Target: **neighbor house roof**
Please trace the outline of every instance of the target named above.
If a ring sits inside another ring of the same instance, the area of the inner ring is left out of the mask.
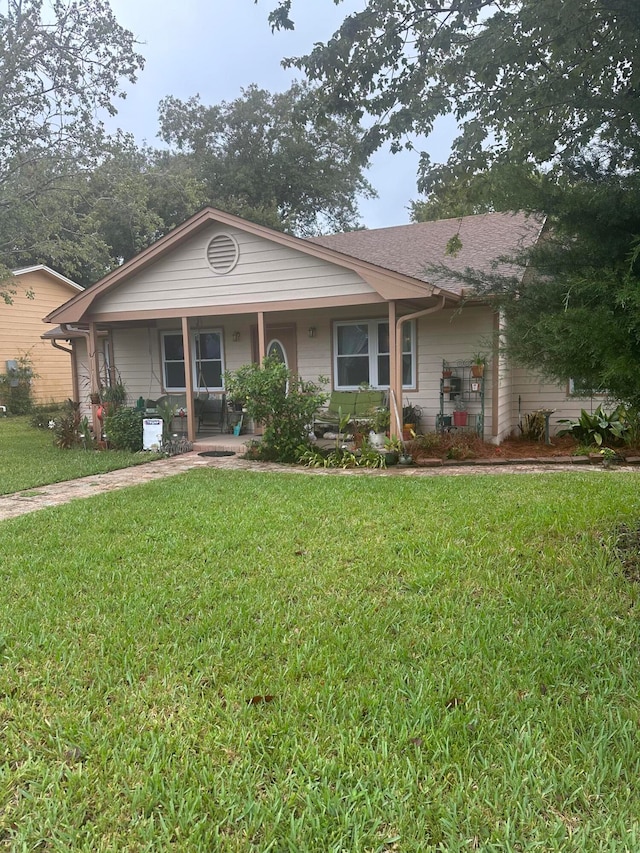
[[[523,275],[523,267],[506,263],[495,264],[499,258],[513,258],[521,251],[532,247],[537,241],[544,223],[543,216],[520,213],[487,213],[470,216],[308,238],[311,242],[434,285],[450,292],[461,293],[464,285],[460,279],[434,268],[445,267],[457,274],[471,269],[484,273],[496,271],[503,275]],[[457,234],[461,246],[455,254],[447,254],[447,245]]]
[[[66,285],[67,285],[75,291],[83,291],[84,288],[60,273],[45,265],[35,265],[25,268],[18,269],[12,271],[13,276],[17,277],[32,273],[41,271],[58,281]]]

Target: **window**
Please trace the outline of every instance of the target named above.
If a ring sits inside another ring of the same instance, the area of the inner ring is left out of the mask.
[[[367,383],[374,387],[388,388],[390,384],[390,369],[389,322],[380,320],[370,320],[358,322],[337,322],[334,328],[334,365],[335,387],[339,389],[355,389],[363,383]],[[415,387],[415,324],[411,321],[402,325],[403,348],[403,388]]]
[[[224,369],[222,347],[222,333],[218,330],[193,332],[191,336],[191,352],[194,390],[198,391],[223,390],[223,375]],[[165,389],[182,391],[186,390],[185,368],[185,358],[182,333],[162,333],[163,380]]]
[[[577,378],[569,378],[569,396],[582,397],[586,398],[596,396],[607,396],[608,392],[607,388],[593,388],[591,384],[588,380]]]

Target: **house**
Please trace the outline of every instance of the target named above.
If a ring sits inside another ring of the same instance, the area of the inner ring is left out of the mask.
[[[3,305],[0,309],[0,373],[7,373],[22,358],[28,358],[36,375],[32,382],[32,396],[36,403],[60,402],[72,396],[74,392],[71,361],[68,352],[61,351],[61,342],[43,340],[42,317],[70,298],[83,290],[79,285],[47,266],[39,265],[13,271],[14,280],[10,286],[15,289],[11,305]]]
[[[469,267],[523,274],[500,260],[534,244],[544,223],[532,215],[496,213],[306,239],[297,238],[208,207],[126,263],[46,316],[45,322],[59,324],[57,336],[71,342],[78,377],[88,376],[87,390],[75,389],[86,406],[89,392],[117,374],[126,385],[130,403],[170,394],[184,401],[190,439],[196,439],[195,397],[224,393],[223,373],[274,352],[303,378],[327,377],[330,390],[356,389],[363,383],[389,390],[394,429],[398,431],[402,403],[408,400],[422,408],[421,430],[450,428],[452,410],[464,404],[469,411],[468,425],[496,444],[514,432],[523,413],[543,408],[555,409],[558,417],[575,415],[582,407],[568,394],[568,386],[548,385],[529,372],[513,368],[497,350],[502,319],[489,303],[465,299],[460,280],[445,271],[434,275],[433,264],[461,271]],[[487,355],[487,368],[481,381],[472,382],[469,359],[478,350]],[[453,368],[454,388],[443,384],[444,366]],[[457,234],[460,250],[451,256],[445,250]]]

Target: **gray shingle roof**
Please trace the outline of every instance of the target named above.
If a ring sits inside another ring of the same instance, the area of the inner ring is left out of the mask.
[[[458,218],[314,237],[310,241],[342,253],[459,293],[465,285],[460,280],[428,268],[443,265],[459,274],[470,268],[487,273],[495,271],[505,275],[522,275],[524,268],[502,263],[494,270],[494,263],[501,257],[514,257],[521,251],[534,245],[538,238],[544,222],[543,217],[521,213],[488,213]],[[462,246],[455,256],[445,254],[448,241],[458,233]]]

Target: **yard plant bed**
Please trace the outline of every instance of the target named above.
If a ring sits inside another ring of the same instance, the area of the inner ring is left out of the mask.
[[[613,472],[594,483],[593,472],[450,478],[330,478],[203,469],[1,523],[0,604],[0,849],[75,851],[404,851],[452,850],[589,851],[640,849],[640,723],[637,584],[627,576],[617,553],[620,524],[636,530],[640,516],[636,474]]]
[[[406,443],[407,450],[418,463],[423,458],[438,458],[444,460],[466,460],[483,459],[499,461],[504,460],[563,458],[571,458],[577,455],[588,456],[589,449],[578,445],[575,439],[570,436],[553,437],[550,444],[518,438],[508,439],[498,446],[482,440],[470,433],[446,433],[442,435],[434,434],[418,437],[414,440]],[[624,447],[619,451],[625,455],[640,456],[640,450],[632,448]],[[591,448],[591,452],[596,453],[598,448]]]

